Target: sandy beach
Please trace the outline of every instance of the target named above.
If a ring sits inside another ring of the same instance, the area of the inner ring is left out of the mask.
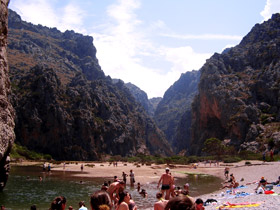
[[[214,199],[218,202],[211,203],[207,206],[205,206],[205,209],[216,209],[224,204],[228,202],[232,204],[244,204],[241,206],[234,206],[238,209],[280,209],[280,191],[280,187],[276,186],[272,187],[275,194],[256,194],[254,190],[257,186],[256,182],[263,176],[268,182],[276,181],[280,173],[280,162],[272,162],[250,161],[251,165],[245,164],[246,161],[230,164],[226,164],[220,163],[219,166],[200,163],[196,169],[192,168],[191,165],[158,165],[152,164],[151,166],[143,165],[138,165],[130,163],[118,163],[117,168],[107,163],[88,163],[76,162],[78,163],[65,164],[65,170],[63,167],[63,163],[58,165],[52,165],[52,170],[56,170],[63,171],[61,170],[77,172],[81,171],[81,164],[84,164],[83,172],[76,176],[91,177],[97,177],[112,178],[115,174],[120,178],[121,173],[124,171],[128,174],[130,169],[134,170],[136,180],[142,183],[148,184],[152,182],[157,182],[166,167],[170,167],[172,175],[176,178],[179,177],[186,177],[185,173],[196,174],[207,174],[219,177],[225,180],[224,171],[225,166],[230,167],[230,174],[233,173],[236,179],[242,187],[235,190],[233,193],[227,188],[209,194],[198,196],[205,201],[208,199]],[[229,209],[228,207],[224,207],[221,209]],[[192,187],[190,185],[190,196]],[[22,162],[21,164],[31,164]],[[254,204],[252,205],[244,205],[245,204]]]

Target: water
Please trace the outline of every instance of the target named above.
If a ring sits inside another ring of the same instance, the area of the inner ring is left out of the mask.
[[[10,175],[7,185],[3,192],[0,192],[0,205],[5,205],[7,210],[28,210],[32,204],[35,204],[39,210],[44,210],[48,209],[53,198],[59,195],[65,196],[67,200],[67,210],[69,205],[73,205],[74,209],[78,209],[78,205],[79,201],[84,200],[88,208],[89,206],[89,198],[92,193],[100,189],[100,187],[105,180],[102,178],[84,178],[73,176],[74,172],[62,172],[54,171],[50,173],[43,172],[40,166],[13,166]],[[186,178],[176,179],[175,182],[176,186],[183,186],[187,181],[190,185],[191,195],[195,197],[199,195],[212,192],[221,187],[221,180],[213,176],[199,175],[186,175]],[[150,183],[150,184],[142,186],[148,192],[148,197],[144,198],[138,193],[136,189],[129,186],[125,189],[131,194],[137,205],[139,210],[148,209],[153,209],[153,205],[156,200],[155,195],[158,191],[156,187],[157,183]],[[42,176],[43,181],[39,181],[39,176]]]

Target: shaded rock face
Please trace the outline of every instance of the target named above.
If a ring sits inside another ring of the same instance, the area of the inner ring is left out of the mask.
[[[191,108],[191,104],[195,95],[197,94],[199,78],[200,78],[200,71],[193,71],[191,72],[187,72],[181,75],[180,79],[173,84],[165,93],[163,98],[158,105],[155,114],[154,118],[156,122],[159,127],[165,134],[169,142],[178,153],[182,150],[187,150],[190,142]]]
[[[8,178],[9,170],[9,155],[13,143],[15,138],[14,129],[14,110],[8,98],[10,94],[10,88],[11,90],[8,72],[7,47],[8,20],[8,9],[7,9],[9,1],[7,0],[1,0],[0,9],[0,192],[5,186]]]
[[[191,154],[200,154],[204,141],[208,138],[215,137],[221,139],[231,139],[231,143],[238,147],[242,144],[246,145],[246,141],[253,141],[261,134],[261,130],[251,125],[260,125],[265,119],[271,122],[279,122],[280,118],[280,46],[280,15],[275,13],[270,20],[263,23],[255,25],[249,34],[243,38],[240,44],[233,48],[227,50],[221,54],[214,54],[205,64],[201,69],[201,79],[199,85],[199,93],[192,106],[193,113],[192,118],[192,131]]]
[[[110,77],[106,77],[101,69],[95,56],[96,50],[92,43],[92,38],[69,31],[62,33],[55,29],[30,24],[22,21],[16,13],[11,12],[9,17],[11,35],[9,37],[9,58],[11,62],[11,79],[13,83],[13,103],[16,110],[16,129],[17,141],[31,149],[40,152],[50,154],[56,159],[65,160],[96,160],[107,154],[114,155],[129,156],[139,154],[158,154],[165,155],[173,154],[163,134],[131,94],[122,81],[113,82]]]
[[[155,111],[156,110],[158,105],[162,99],[162,97],[156,97],[149,99],[151,105],[152,105],[154,113]]]
[[[131,83],[126,83],[125,86],[130,90],[131,94],[135,97],[136,101],[138,101],[143,107],[150,116],[153,117],[154,115],[155,110],[153,106],[148,98],[147,93],[142,90],[138,87]]]

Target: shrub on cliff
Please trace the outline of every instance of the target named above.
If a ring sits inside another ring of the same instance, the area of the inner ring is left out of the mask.
[[[216,138],[211,138],[207,139],[204,143],[204,145],[203,152],[204,152],[211,155],[217,156],[219,158],[223,155],[226,149],[226,147],[223,143],[222,145],[222,141]]]

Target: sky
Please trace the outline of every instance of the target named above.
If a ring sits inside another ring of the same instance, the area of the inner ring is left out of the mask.
[[[167,89],[179,79],[181,74],[194,70],[199,70],[203,65],[215,52],[220,53],[226,48],[236,46],[255,24],[268,20],[272,14],[280,12],[280,0],[84,0],[80,1],[74,0],[10,0],[9,8],[17,12],[25,21],[50,27],[55,27],[61,31],[70,30],[94,37],[93,43],[97,50],[97,58],[104,73],[112,78],[122,79],[126,83],[131,82],[147,93],[149,98],[156,97],[162,97]]]

